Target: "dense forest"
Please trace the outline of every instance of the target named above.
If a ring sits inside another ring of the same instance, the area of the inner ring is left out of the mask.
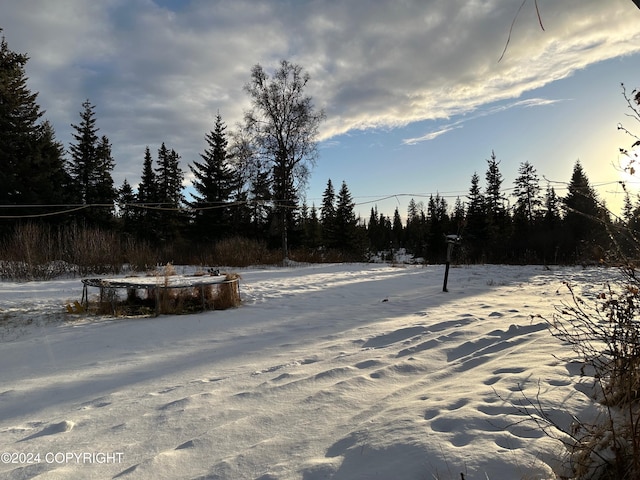
[[[563,198],[550,185],[542,185],[534,165],[522,163],[512,184],[505,183],[496,154],[491,151],[484,174],[472,173],[467,195],[452,202],[437,194],[424,201],[411,200],[407,211],[387,216],[372,207],[369,218],[359,218],[346,180],[338,186],[329,178],[320,205],[307,205],[302,194],[316,154],[314,137],[325,113],[314,111],[311,99],[302,93],[309,77],[299,66],[283,61],[272,81],[257,64],[245,89],[254,105],[246,115],[244,128],[230,133],[219,112],[211,131],[204,133],[206,149],[185,168],[179,153],[165,143],[147,147],[140,155],[140,177],[115,186],[112,174],[116,164],[108,136],[99,134],[99,120],[89,99],[83,101],[70,143],[64,148],[37,102],[37,94],[28,89],[26,72],[27,56],[10,50],[3,36],[0,51],[0,261],[49,262],[56,260],[84,263],[76,257],[80,248],[98,264],[135,263],[141,267],[169,261],[208,264],[232,262],[223,249],[235,244],[237,253],[255,252],[247,262],[294,260],[308,261],[367,260],[382,252],[389,260],[401,248],[428,263],[444,262],[447,249],[446,234],[460,235],[461,241],[454,253],[458,262],[545,263],[574,263],[613,261],[627,254],[635,243],[633,234],[640,221],[640,202],[628,195],[621,216],[611,214],[595,192],[580,162],[576,161]],[[298,121],[277,132],[281,118],[260,117],[278,109],[269,93],[285,86],[293,103],[281,107]],[[630,101],[630,106],[639,105],[637,96]]]

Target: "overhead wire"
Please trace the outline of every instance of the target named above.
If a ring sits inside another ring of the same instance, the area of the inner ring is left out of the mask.
[[[287,205],[288,201],[275,199],[269,200],[248,200],[228,202],[219,202],[201,203],[196,206],[187,204],[183,206],[174,206],[176,204],[152,202],[148,203],[130,202],[123,203],[69,204],[16,204],[0,205],[0,210],[17,208],[28,209],[61,208],[52,212],[12,215],[0,215],[0,219],[23,219],[48,217],[67,214],[91,208],[112,208],[116,207],[121,210],[128,208],[133,208],[159,211],[188,212],[204,211],[243,205],[268,205],[296,209],[299,205]],[[357,199],[371,198],[370,200],[354,201],[354,206],[360,206],[374,204],[388,200],[395,199],[400,206],[400,198],[428,198],[432,197],[447,198],[456,198],[465,197],[469,191],[447,191],[437,192],[405,193],[397,193],[377,196],[373,195],[353,197]],[[619,181],[607,181],[590,184],[594,189],[611,185],[640,184],[640,181],[634,182],[617,180]],[[563,190],[568,188],[569,182],[551,180],[543,177],[548,184],[559,187]],[[502,192],[509,192],[515,190],[515,186],[501,189]],[[617,195],[624,192],[609,192]]]

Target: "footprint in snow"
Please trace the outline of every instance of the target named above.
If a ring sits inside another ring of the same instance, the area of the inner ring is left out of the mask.
[[[66,420],[61,422],[49,425],[40,431],[21,440],[20,442],[43,436],[53,435],[60,433],[65,433],[70,431],[75,427],[75,423],[71,421]]]

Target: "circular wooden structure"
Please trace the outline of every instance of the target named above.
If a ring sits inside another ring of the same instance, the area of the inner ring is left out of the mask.
[[[222,309],[238,306],[240,302],[239,287],[239,275],[233,274],[224,274],[220,275],[163,275],[140,277],[106,278],[88,278],[82,279],[83,289],[81,304],[87,311],[89,307],[89,287],[99,288],[98,312],[118,315],[118,311],[126,311],[136,305],[149,309],[155,315],[166,313],[183,313],[213,309]],[[144,292],[145,298],[138,296],[140,291]],[[126,292],[126,296],[121,295],[120,291]],[[182,309],[185,305],[189,306],[186,310]]]

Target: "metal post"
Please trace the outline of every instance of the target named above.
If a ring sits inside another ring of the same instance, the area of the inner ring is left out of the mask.
[[[445,268],[445,272],[443,284],[443,292],[448,292],[447,286],[451,257],[454,245],[460,241],[460,237],[457,235],[446,235],[447,245],[447,254]]]

